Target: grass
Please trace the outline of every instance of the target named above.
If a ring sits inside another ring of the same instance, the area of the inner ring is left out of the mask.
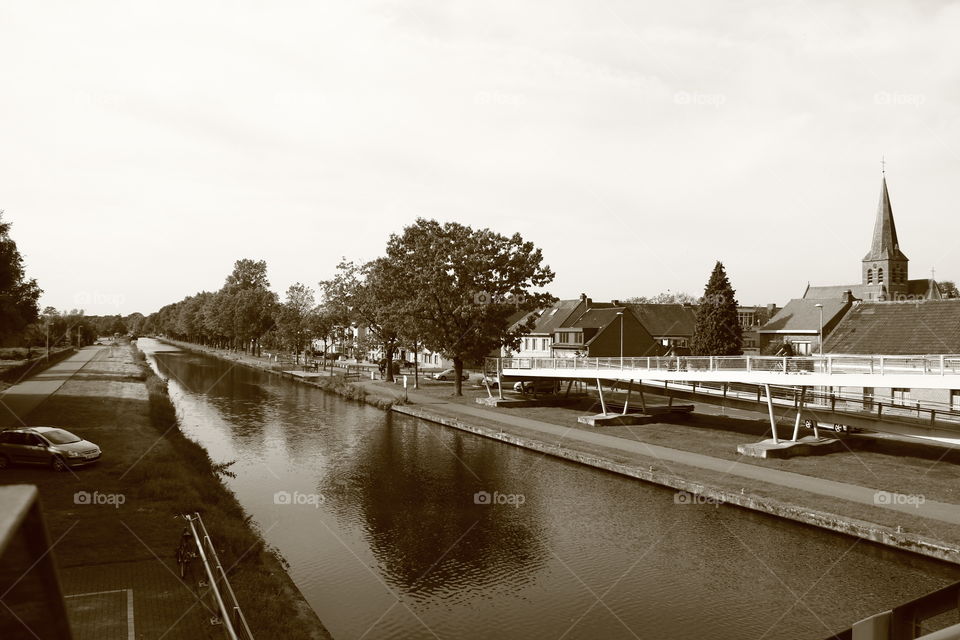
[[[94,565],[135,561],[161,561],[170,568],[184,522],[178,514],[200,512],[244,612],[257,638],[330,638],[284,570],[282,559],[267,547],[256,528],[219,475],[227,471],[212,462],[204,449],[182,433],[164,381],[155,375],[136,348],[124,345],[106,349],[28,416],[21,416],[29,423],[59,425],[99,445],[105,454],[98,463],[71,473],[57,474],[43,468],[13,467],[3,473],[2,482],[37,484],[52,539],[59,541],[53,552],[62,571]],[[78,491],[122,494],[126,499],[122,507],[78,506],[73,495]],[[182,635],[191,622],[184,618],[174,632]]]

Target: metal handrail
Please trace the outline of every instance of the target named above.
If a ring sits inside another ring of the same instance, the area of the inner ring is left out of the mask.
[[[887,375],[960,375],[960,355],[931,355],[889,356],[838,355],[787,357],[773,356],[698,356],[646,357],[553,357],[549,358],[519,357],[496,358],[499,369],[572,369],[576,370],[631,369],[672,372],[681,371],[695,372],[699,371],[813,373],[832,375],[856,374]]]
[[[190,527],[213,594],[223,622],[226,637],[232,640],[254,640],[253,635],[246,621],[241,609],[204,524],[199,514],[195,512],[192,516],[184,515]],[[214,569],[226,587],[229,602],[225,602],[218,586],[218,581],[215,576]],[[199,536],[194,523],[197,523],[203,535]],[[215,565],[212,569],[208,554]]]

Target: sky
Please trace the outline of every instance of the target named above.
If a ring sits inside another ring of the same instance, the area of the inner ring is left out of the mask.
[[[960,4],[932,2],[636,2],[632,1],[352,2],[61,2],[6,0],[0,7],[0,204],[28,268],[45,292],[40,304],[101,314],[148,313],[198,291],[219,289],[237,258],[266,259],[272,287],[280,294],[294,281],[313,286],[331,276],[341,256],[364,261],[381,255],[388,237],[421,216],[486,228],[534,242],[557,275],[548,290],[561,298],[619,299],[671,290],[700,294],[717,259],[724,263],[741,304],[785,303],[811,284],[858,283],[861,259],[869,247],[885,157],[890,196],[911,277],[960,278],[960,218],[954,198],[960,155]]]

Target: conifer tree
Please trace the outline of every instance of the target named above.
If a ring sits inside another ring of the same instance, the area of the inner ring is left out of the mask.
[[[692,355],[708,355],[725,356],[742,354],[742,331],[738,319],[735,292],[730,283],[722,263],[718,261],[715,266],[705,289],[697,311],[695,330],[691,345]]]

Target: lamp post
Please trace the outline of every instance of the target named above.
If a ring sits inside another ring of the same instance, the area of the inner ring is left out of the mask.
[[[622,366],[623,354],[623,311],[619,311],[615,314],[619,317],[620,323],[620,343],[619,354],[621,361]]]
[[[819,355],[822,356],[823,354],[823,305],[820,303],[814,305],[819,309],[819,326],[818,341]]]

